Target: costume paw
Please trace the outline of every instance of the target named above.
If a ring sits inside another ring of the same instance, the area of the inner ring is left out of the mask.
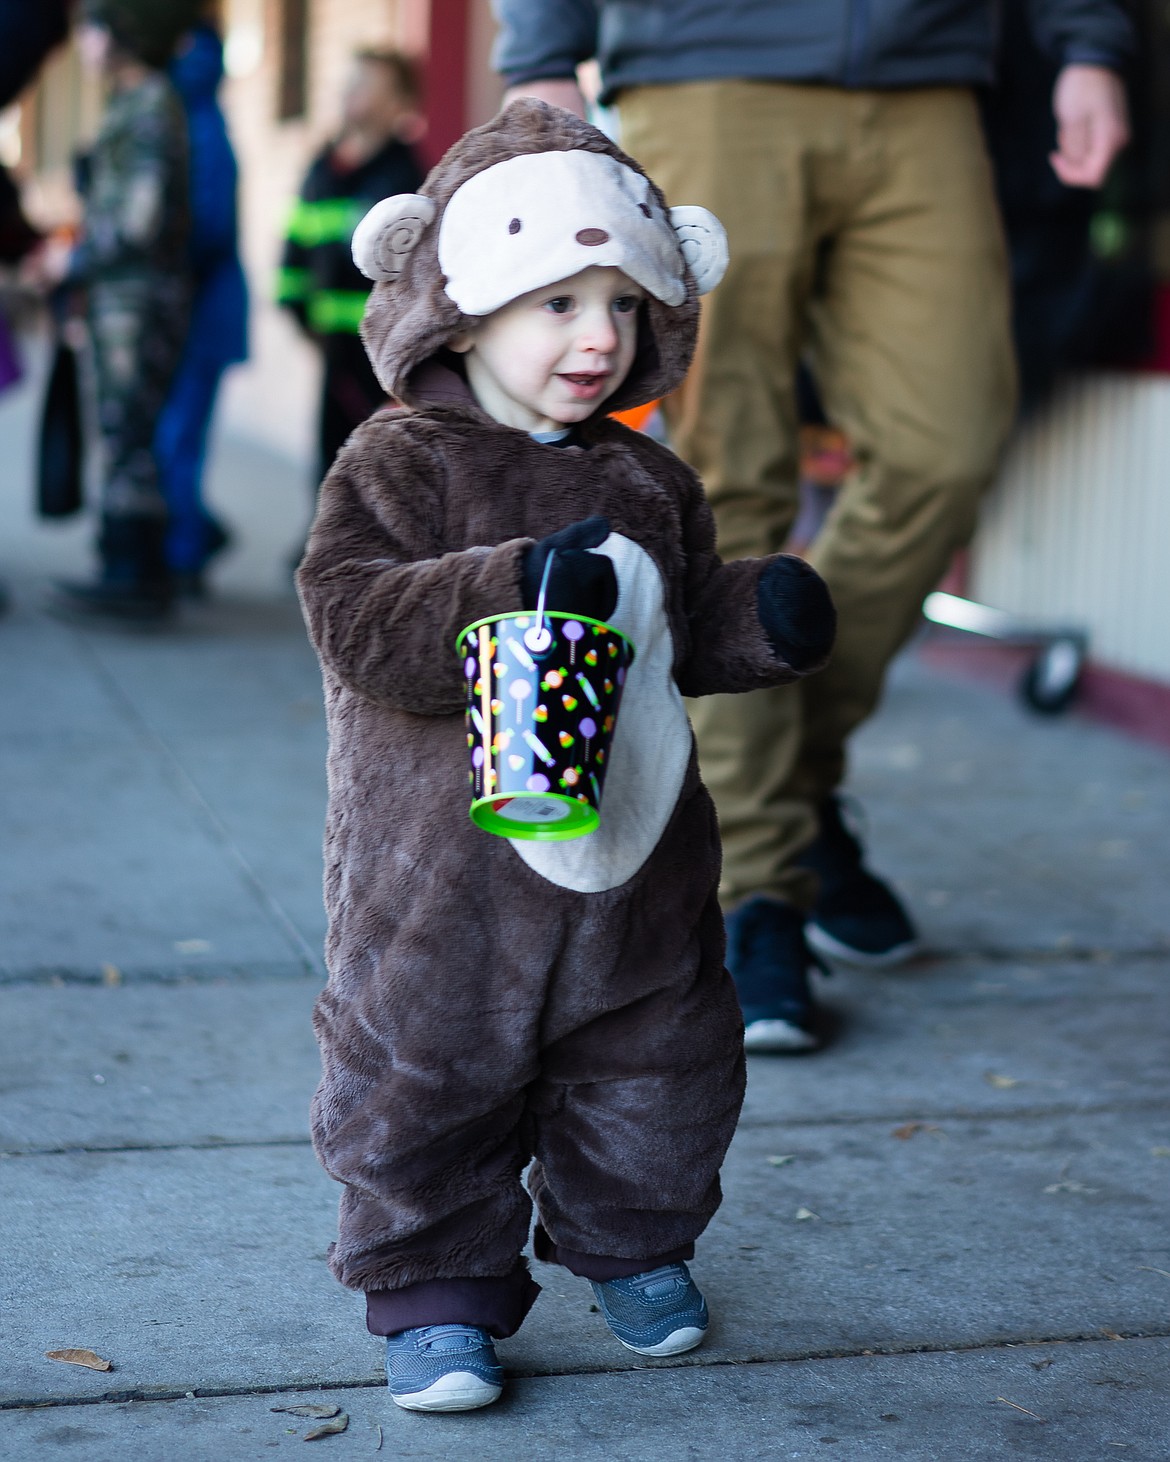
[[[608,556],[589,551],[600,546],[611,535],[608,518],[599,515],[573,524],[535,543],[525,554],[520,576],[524,608],[536,609],[547,561],[552,558],[545,590],[545,608],[604,621],[614,612],[618,597],[618,585],[613,563]]]
[[[757,590],[757,602],[759,618],[775,654],[799,674],[817,667],[827,659],[835,638],[837,615],[828,589],[823,579],[803,560],[793,555],[779,555],[770,561],[761,573]]]

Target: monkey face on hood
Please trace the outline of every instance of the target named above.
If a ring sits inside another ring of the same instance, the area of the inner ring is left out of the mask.
[[[607,414],[660,398],[682,382],[695,348],[699,295],[716,286],[727,263],[726,236],[714,215],[697,207],[667,208],[661,192],[638,166],[598,130],[561,109],[529,99],[517,101],[489,123],[464,135],[430,173],[419,194],[401,195],[377,203],[354,233],[355,263],[375,282],[362,325],[362,337],[381,384],[392,396],[411,404],[413,374],[454,338],[515,298],[567,278],[592,265],[619,268],[644,290],[637,354],[625,382],[601,407]]]

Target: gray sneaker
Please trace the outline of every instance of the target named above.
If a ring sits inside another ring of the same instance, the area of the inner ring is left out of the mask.
[[[466,1325],[442,1324],[408,1329],[387,1337],[386,1369],[390,1396],[399,1407],[415,1411],[448,1412],[469,1410],[489,1405],[501,1396],[504,1378],[492,1342],[485,1329]]]
[[[655,1357],[673,1356],[696,1348],[703,1341],[708,1325],[708,1311],[704,1298],[691,1277],[685,1263],[665,1265],[637,1275],[592,1284],[602,1314],[612,1333],[627,1348],[641,1355]]]

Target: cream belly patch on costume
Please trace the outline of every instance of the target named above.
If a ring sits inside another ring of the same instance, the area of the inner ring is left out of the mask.
[[[624,536],[612,533],[596,551],[612,559],[619,584],[618,604],[609,622],[632,640],[637,654],[626,681],[601,804],[601,825],[596,831],[573,841],[555,843],[509,840],[527,865],[551,883],[579,893],[601,892],[624,884],[641,868],[656,846],[677,803],[690,758],[691,731],[684,704],[672,674],[674,649],[666,614],[661,574],[648,552]]]

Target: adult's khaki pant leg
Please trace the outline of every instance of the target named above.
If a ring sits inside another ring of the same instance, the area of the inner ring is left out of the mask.
[[[815,370],[830,417],[848,432],[859,463],[810,555],[832,590],[839,614],[838,641],[828,668],[806,684],[801,759],[791,783],[793,792],[815,800],[830,792],[843,777],[846,738],[876,707],[889,661],[917,623],[922,601],[974,529],[979,498],[992,479],[1014,409],[1015,385],[1004,249],[984,146],[973,99],[964,89],[855,95],[846,221],[833,237],[823,284],[811,306]]]
[[[802,341],[806,298],[812,284],[818,223],[809,164],[825,122],[824,89],[729,81],[639,88],[623,93],[620,104],[622,143],[664,189],[669,204],[699,204],[714,211],[729,232],[730,264],[722,284],[704,301],[697,356],[683,388],[665,405],[673,445],[701,476],[717,522],[719,548],[725,559],[774,553],[784,545],[797,511],[797,429],[793,379]],[[801,742],[802,685],[737,696],[714,696],[690,704],[703,775],[717,805],[724,850],[721,900],[727,907],[760,890],[807,903],[808,877],[792,867],[786,850],[810,840],[815,826],[808,804],[790,795],[789,784]]]

